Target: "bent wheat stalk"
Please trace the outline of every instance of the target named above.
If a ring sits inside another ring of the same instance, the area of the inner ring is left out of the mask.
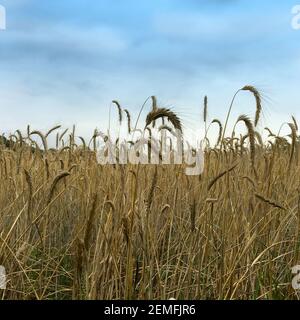
[[[249,85],[247,85],[237,91],[234,95],[229,108],[226,119],[223,133],[221,141],[223,141],[224,138],[226,133],[226,129],[228,124],[229,119],[232,109],[235,99],[239,92],[243,91],[247,91],[251,92],[254,96],[256,100],[256,108],[255,121],[255,125],[256,127],[259,121],[262,108],[261,99],[261,95],[257,89],[253,86]]]
[[[131,131],[131,117],[129,112],[126,108],[124,111],[127,117],[128,132],[130,135]]]
[[[38,135],[41,139],[43,144],[44,150],[46,153],[48,149],[47,142],[47,140],[45,136],[39,131],[34,131],[29,134],[31,135]]]
[[[117,106],[119,119],[119,124],[121,125],[123,119],[122,110],[122,109],[119,102],[115,100],[113,100],[112,103],[113,103]]]
[[[295,153],[296,145],[297,135],[297,131],[296,127],[294,123],[290,123],[288,124],[291,130],[291,137],[292,139],[291,150],[289,162],[289,168],[291,167],[292,161]]]
[[[55,190],[59,182],[59,181],[68,176],[70,176],[70,172],[66,172],[68,171],[64,172],[63,172],[57,175],[54,179],[50,188],[50,190],[47,203],[49,205],[51,201]]]
[[[160,118],[164,118],[163,117],[167,118],[169,122],[171,122],[175,129],[180,130],[178,131],[182,132],[182,126],[181,121],[177,115],[172,111],[168,109],[164,108],[157,108],[156,110],[152,110],[147,116],[146,120],[146,124],[145,128],[151,124],[154,121]]]
[[[238,119],[236,123],[236,124],[239,122],[244,122],[247,128],[248,132],[248,136],[250,144],[250,154],[252,167],[254,168],[255,160],[255,133],[253,125],[250,119],[245,115],[241,115]]]
[[[284,207],[277,203],[276,203],[273,201],[269,199],[268,199],[261,195],[257,193],[255,193],[255,197],[261,201],[270,205],[274,207],[279,209],[286,210]]]
[[[211,189],[215,184],[218,180],[228,173],[229,173],[234,170],[237,166],[239,164],[235,164],[235,165],[228,169],[218,175],[209,183],[208,187],[208,191],[212,190]]]

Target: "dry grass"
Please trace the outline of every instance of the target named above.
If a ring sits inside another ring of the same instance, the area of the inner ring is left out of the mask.
[[[99,166],[94,154],[83,140],[83,146],[73,145],[75,133],[64,141],[67,130],[61,135],[57,134],[58,150],[48,149],[47,138],[57,127],[45,134],[28,129],[27,139],[20,133],[12,137],[13,145],[2,144],[0,150],[0,265],[5,265],[8,275],[7,289],[0,292],[2,299],[166,299],[173,298],[184,299],[298,299],[291,285],[291,268],[299,263],[300,209],[300,166],[298,162],[299,144],[295,119],[290,126],[292,132],[291,137],[270,137],[271,143],[257,144],[251,120],[242,116],[238,120],[245,122],[250,142],[250,149],[236,137],[224,138],[221,148],[205,149],[206,164],[202,176],[185,176],[185,165],[127,165]],[[147,125],[164,117],[177,129],[181,129],[181,121],[173,111],[155,107],[147,117]],[[33,135],[40,137],[44,150],[28,148]],[[220,127],[219,141],[222,134],[222,122],[214,120]]]

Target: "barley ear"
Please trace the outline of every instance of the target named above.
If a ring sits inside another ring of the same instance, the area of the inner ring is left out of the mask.
[[[56,188],[60,180],[61,180],[66,177],[70,175],[70,173],[68,172],[63,172],[59,174],[54,178],[54,179],[51,185],[49,194],[47,204],[49,205],[51,201]]]
[[[111,101],[117,106],[119,118],[119,122],[121,125],[123,117],[122,114],[122,109],[119,102],[115,100]]]
[[[288,123],[289,126],[291,130],[291,135],[292,139],[291,150],[289,164],[289,169],[292,163],[293,157],[295,153],[296,143],[297,138],[297,134],[296,125],[295,127],[294,123]]]
[[[124,111],[126,114],[127,118],[128,132],[130,135],[131,131],[131,117],[129,112],[126,108]]]
[[[146,127],[156,120],[163,117],[167,118],[169,122],[171,122],[175,129],[180,130],[178,131],[182,132],[182,126],[181,121],[177,115],[172,111],[168,109],[162,108],[157,108],[156,110],[152,110],[147,116],[146,121]]]
[[[250,154],[252,167],[254,168],[255,160],[255,131],[252,123],[250,119],[246,115],[242,115],[238,118],[237,122],[244,122],[247,128],[249,137],[250,145]]]
[[[256,106],[255,121],[254,123],[255,127],[257,126],[260,118],[260,116],[262,109],[262,101],[260,92],[253,86],[249,85],[245,86],[240,90],[246,91],[248,91],[250,92],[254,95],[256,102]]]
[[[204,104],[203,115],[203,119],[205,123],[207,122],[208,108],[208,99],[206,95],[204,98]]]

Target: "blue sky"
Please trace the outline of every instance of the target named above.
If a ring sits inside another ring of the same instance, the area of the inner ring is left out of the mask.
[[[0,0],[0,4],[7,8],[7,31],[0,31],[0,127],[2,132],[12,132],[18,128],[25,129],[29,122],[34,129],[46,130],[56,124],[62,124],[66,127],[76,124],[81,135],[89,136],[95,127],[106,130],[108,121],[108,112],[111,100],[116,99],[135,116],[147,96],[156,95],[161,106],[174,108],[182,118],[186,129],[201,130],[202,99],[208,94],[210,119],[217,118],[223,120],[234,92],[246,84],[254,84],[264,93],[264,117],[260,125],[261,130],[267,125],[275,129],[284,121],[289,121],[292,114],[300,119],[300,32],[291,28],[291,8],[298,3],[294,1],[197,0],[97,0]],[[237,99],[232,119],[243,113],[253,116],[254,112],[254,99],[245,92]]]

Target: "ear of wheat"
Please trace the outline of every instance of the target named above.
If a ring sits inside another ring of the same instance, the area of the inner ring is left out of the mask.
[[[221,142],[223,129],[221,121],[217,119],[214,119],[212,122],[213,125],[214,123],[218,124],[219,128],[218,140],[217,141],[216,146],[218,146],[220,142]]]
[[[155,111],[158,109],[157,104],[157,98],[154,96],[151,97],[152,101],[152,110]],[[156,123],[155,119],[152,124],[152,127],[155,128]],[[164,122],[163,118],[162,116],[162,119]]]
[[[158,106],[157,108],[157,98],[155,96],[151,96],[152,102],[152,110],[157,110]]]
[[[119,122],[121,125],[123,117],[122,113],[122,109],[119,102],[115,100],[111,101],[117,106],[119,119]]]
[[[60,129],[61,127],[61,125],[58,125],[54,127],[47,132],[45,136],[47,138],[50,134],[56,130]]]
[[[250,150],[251,162],[254,169],[255,159],[255,133],[253,125],[250,119],[246,115],[242,115],[238,118],[237,122],[244,122],[246,126],[247,127],[250,144]]]
[[[295,127],[294,123],[290,123],[288,124],[291,130],[291,137],[292,139],[291,150],[289,163],[289,167],[291,166],[294,154],[295,154],[296,142],[297,138],[297,134],[296,125]]]
[[[131,131],[131,117],[129,112],[126,108],[124,111],[127,117],[128,132],[130,135]]]
[[[259,121],[260,117],[260,115],[262,110],[261,95],[257,89],[253,86],[249,85],[245,85],[241,90],[245,91],[249,91],[250,92],[254,95],[256,102],[256,107],[255,121],[254,123],[256,127]]]
[[[265,130],[269,133],[269,137],[275,137],[276,135],[267,127],[263,130]]]
[[[208,108],[208,99],[206,95],[204,98],[204,104],[203,115],[203,119],[205,123],[207,122]]]
[[[283,206],[277,203],[276,203],[273,201],[257,193],[255,193],[255,197],[261,201],[270,205],[274,207],[279,209],[286,210]]]
[[[47,141],[46,137],[39,131],[34,131],[29,134],[31,135],[38,135],[41,139],[44,147],[44,151],[47,152],[48,148]]]
[[[54,179],[51,185],[48,198],[47,204],[50,204],[51,201],[55,190],[60,180],[61,180],[66,177],[70,175],[70,172],[64,171],[66,172],[63,172],[57,175]]]
[[[296,119],[293,115],[292,118],[292,119],[295,126],[296,131],[298,131],[298,124]]]
[[[153,110],[149,113],[148,114],[146,120],[146,127],[148,126],[154,121],[163,117],[167,118],[169,122],[171,122],[175,129],[180,130],[178,131],[182,132],[182,126],[181,121],[177,115],[172,111],[168,109],[164,108],[158,108],[155,110]]]
[[[237,166],[237,164],[235,164],[235,165],[228,169],[224,171],[218,175],[212,180],[211,181],[208,186],[208,191],[211,190],[211,189],[219,179],[220,179],[225,175],[228,173],[229,173],[234,170]]]
[[[258,123],[260,118],[260,116],[262,109],[261,100],[261,96],[259,92],[255,87],[250,85],[247,85],[237,91],[234,95],[231,102],[227,115],[225,123],[224,129],[221,140],[223,143],[223,140],[225,136],[228,123],[229,119],[232,109],[236,97],[240,91],[247,91],[251,92],[254,96],[256,100],[256,106],[255,123],[255,127]]]

